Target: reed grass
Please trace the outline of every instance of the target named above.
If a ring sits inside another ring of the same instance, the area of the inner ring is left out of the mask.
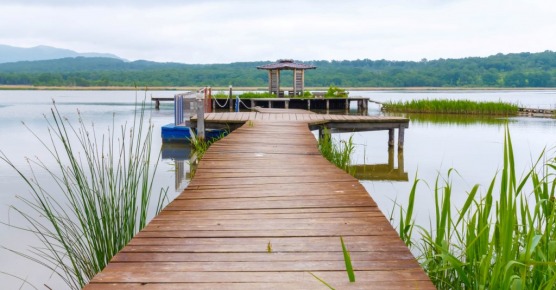
[[[409,200],[409,205],[399,225],[400,235],[404,241],[420,254],[418,259],[429,276],[438,289],[553,289],[556,285],[556,162],[554,158],[542,164],[545,157],[544,152],[521,178],[517,177],[513,149],[509,131],[506,127],[504,143],[503,168],[492,180],[483,196],[479,195],[480,185],[475,185],[467,193],[467,198],[462,207],[456,209],[451,203],[453,192],[451,180],[454,171],[450,170],[446,179],[437,178],[434,189],[435,212],[429,228],[415,225],[412,208],[415,200],[415,189],[419,181],[415,181]],[[419,238],[412,240],[412,229],[418,229]]]
[[[518,105],[500,102],[476,102],[468,100],[443,100],[437,99],[427,100],[416,100],[406,101],[390,102],[384,103],[382,109],[387,112],[420,113],[451,114],[494,115],[514,116],[518,114]]]
[[[355,281],[355,274],[351,260],[351,258],[350,253],[345,244],[343,240],[343,237],[340,237],[340,238],[344,260],[346,268],[346,272],[348,276],[349,282],[354,283]]]
[[[189,140],[191,144],[192,148],[192,152],[195,156],[196,157],[192,159],[199,160],[201,160],[204,155],[210,146],[211,145],[215,142],[225,137],[228,133],[229,132],[224,132],[222,133],[218,136],[213,138],[203,139],[198,138],[194,132],[190,131],[191,138]]]
[[[228,133],[227,131],[223,132],[219,136],[207,139],[199,139],[191,129],[190,131],[191,138],[189,140],[191,144],[192,148],[191,156],[190,160],[191,164],[191,168],[190,175],[192,179],[195,175],[199,161],[200,161],[210,146],[215,142],[225,137]]]
[[[145,103],[136,105],[135,116],[131,124],[124,124],[119,129],[113,124],[106,134],[98,135],[93,126],[86,126],[80,114],[78,122],[75,126],[67,119],[62,116],[54,104],[49,117],[45,116],[50,136],[47,140],[40,138],[35,132],[30,131],[48,151],[50,156],[55,162],[55,168],[50,167],[39,159],[28,159],[31,174],[26,174],[12,163],[5,154],[1,153],[0,158],[15,170],[30,189],[31,197],[17,197],[24,202],[25,206],[12,208],[24,218],[26,225],[10,225],[16,228],[34,233],[42,243],[42,247],[31,248],[30,253],[11,251],[46,267],[61,278],[72,289],[81,289],[96,274],[102,270],[116,253],[125,246],[134,235],[145,226],[152,198],[153,180],[159,160],[151,160],[153,125],[145,119]],[[56,189],[47,189],[37,178],[36,172],[43,172],[53,180]],[[162,191],[158,198],[157,211],[161,210],[165,195]]]
[[[338,142],[334,142],[328,129],[324,128],[323,130],[323,134],[319,140],[319,149],[322,155],[328,160],[335,165],[348,173],[353,174],[353,170],[351,167],[351,156],[355,148],[353,141],[353,135],[347,140],[342,140]]]

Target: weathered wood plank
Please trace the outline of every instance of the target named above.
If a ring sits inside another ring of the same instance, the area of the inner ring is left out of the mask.
[[[308,130],[307,122],[318,120],[338,120],[342,122],[368,121],[364,118],[324,117],[314,114],[214,113],[208,117],[225,122],[237,122],[254,120],[211,146],[198,166],[196,174],[186,189],[124,247],[104,270],[94,277],[87,289],[328,289],[307,272],[312,272],[338,289],[434,289],[434,287],[391,225],[357,179],[343,172],[319,155],[314,135]],[[357,283],[348,283],[340,242],[341,235],[350,251],[357,278]]]

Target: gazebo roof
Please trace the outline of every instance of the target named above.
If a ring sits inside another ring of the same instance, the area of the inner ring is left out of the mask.
[[[316,67],[315,66],[299,63],[294,62],[294,60],[290,59],[281,59],[274,63],[258,66],[257,69],[276,70],[282,70],[287,69],[285,70],[303,69],[301,70],[308,69],[316,69]]]

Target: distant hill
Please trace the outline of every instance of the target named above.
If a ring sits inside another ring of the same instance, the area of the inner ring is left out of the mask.
[[[397,61],[364,59],[335,61],[317,60],[304,63],[314,65],[318,69],[308,71],[305,75],[305,85],[312,87],[327,87],[331,85],[343,87],[489,87],[496,88],[517,87],[556,87],[556,52],[546,51],[538,53],[522,53],[498,54],[487,57],[471,57],[459,59],[446,59],[414,61]],[[94,57],[72,57],[53,60],[27,61],[0,64],[0,85],[69,86],[155,86],[238,86],[267,87],[268,73],[255,67],[269,62],[263,61],[222,64],[197,64],[163,63],[142,60],[129,62],[114,58]],[[280,82],[284,86],[291,86],[293,76],[291,71],[284,71]]]
[[[98,57],[122,59],[115,55],[106,53],[81,53],[66,49],[57,48],[48,46],[39,46],[28,48],[17,47],[0,44],[0,63],[6,63],[24,61],[30,61],[45,60],[58,59],[70,57]]]

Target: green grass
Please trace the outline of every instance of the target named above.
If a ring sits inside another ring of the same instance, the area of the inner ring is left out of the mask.
[[[221,99],[227,99],[229,96],[229,94],[224,92],[218,92],[214,94],[212,94],[212,98]]]
[[[238,96],[242,99],[246,99],[263,98],[277,98],[277,96],[268,92],[246,92]]]
[[[228,133],[227,131],[222,133],[217,137],[208,139],[201,139],[196,136],[192,130],[191,135],[190,142],[192,147],[191,158],[191,170],[190,172],[191,178],[195,176],[196,168],[197,164],[202,158],[210,146],[215,142],[225,137]]]
[[[434,99],[432,100],[417,100],[393,102],[384,103],[382,107],[384,111],[389,112],[418,113],[452,114],[491,115],[503,115],[505,116],[518,114],[518,106],[513,104],[498,102],[476,102],[468,100],[444,100]]]
[[[446,179],[437,178],[434,189],[434,215],[428,228],[415,225],[412,208],[415,200],[415,189],[419,181],[415,181],[407,209],[401,219],[399,227],[400,235],[404,241],[421,255],[417,258],[438,289],[552,289],[556,287],[556,160],[552,157],[544,165],[540,162],[547,159],[543,153],[529,171],[520,178],[516,175],[513,148],[509,132],[507,128],[504,143],[503,169],[493,178],[482,197],[479,193],[480,185],[475,185],[467,193],[467,199],[460,208],[453,208],[450,197],[454,194],[450,177],[455,171],[450,170]],[[415,228],[419,234],[417,239],[412,239]]]
[[[63,279],[70,289],[81,289],[96,274],[102,270],[116,253],[125,246],[134,235],[145,226],[151,203],[153,180],[159,160],[151,160],[153,125],[144,118],[144,102],[136,107],[136,113],[132,124],[122,125],[119,129],[114,125],[104,135],[98,135],[93,126],[86,126],[80,115],[76,126],[64,118],[54,106],[49,117],[45,116],[50,136],[47,140],[41,139],[31,131],[48,151],[57,166],[49,167],[39,159],[28,159],[31,174],[27,174],[20,170],[2,153],[0,158],[15,170],[30,189],[31,197],[17,197],[24,202],[25,206],[12,208],[26,220],[26,225],[10,225],[16,228],[33,232],[42,243],[42,247],[35,247],[28,253],[12,251],[20,255],[44,266]],[[34,172],[44,172],[56,185],[56,189],[48,189],[39,182]],[[165,194],[161,193],[158,199],[157,211],[161,209]],[[150,168],[154,163],[154,171]]]
[[[334,142],[328,130],[324,127],[324,133],[319,140],[319,150],[324,157],[332,163],[338,167],[351,174],[353,173],[350,166],[351,164],[351,156],[355,148],[353,141],[353,135],[346,141],[342,140],[338,142]]]
[[[355,283],[355,273],[351,260],[350,253],[346,246],[344,242],[343,237],[340,236],[340,241],[344,260],[346,268],[346,272],[348,276],[348,279],[350,283]],[[336,289],[333,287],[324,280],[317,276],[313,273],[311,272],[307,272],[320,282],[328,288],[332,290]]]
[[[343,240],[343,237],[340,237],[340,238],[344,260],[349,281],[352,283],[356,282],[355,281],[355,273],[352,264],[349,250],[347,248]]]

